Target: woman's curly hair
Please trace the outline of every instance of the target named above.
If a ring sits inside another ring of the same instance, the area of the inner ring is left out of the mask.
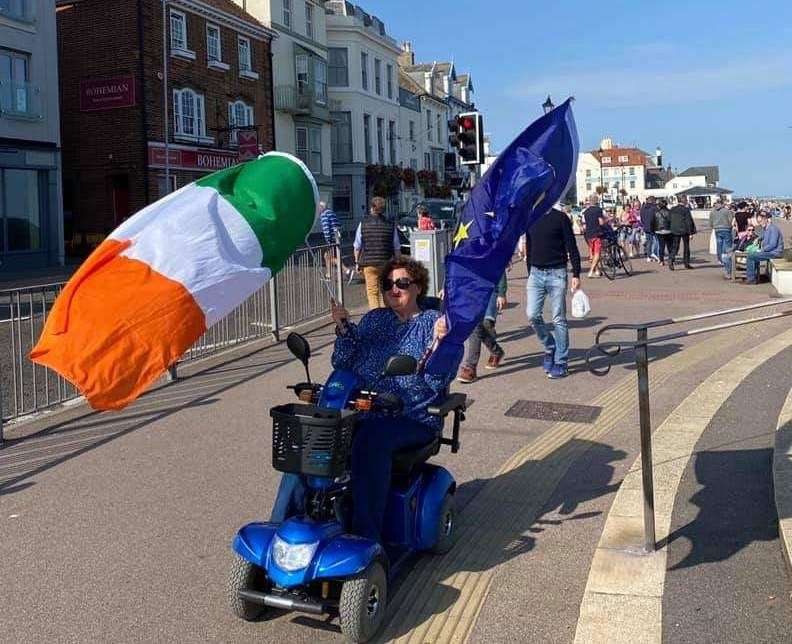
[[[418,261],[409,257],[404,256],[392,259],[381,268],[379,274],[379,282],[381,290],[384,280],[389,277],[394,270],[403,269],[407,271],[413,283],[419,287],[419,298],[426,296],[429,285],[429,273],[426,267]]]

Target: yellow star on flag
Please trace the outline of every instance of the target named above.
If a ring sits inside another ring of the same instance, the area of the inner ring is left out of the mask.
[[[464,240],[469,238],[468,232],[469,228],[473,222],[473,219],[466,224],[460,223],[459,227],[453,240],[454,248],[456,249],[460,243]]]

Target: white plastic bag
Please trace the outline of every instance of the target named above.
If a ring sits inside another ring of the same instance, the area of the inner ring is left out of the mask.
[[[709,254],[717,256],[717,241],[716,236],[714,228],[711,233],[709,244]]]
[[[582,289],[577,289],[573,295],[571,300],[572,316],[579,319],[585,318],[589,313],[591,309],[589,299]]]

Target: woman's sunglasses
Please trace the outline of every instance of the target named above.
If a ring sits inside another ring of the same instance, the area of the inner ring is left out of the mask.
[[[390,291],[394,285],[401,290],[408,290],[413,283],[409,278],[401,277],[394,280],[387,278],[382,281],[382,287],[383,291]]]

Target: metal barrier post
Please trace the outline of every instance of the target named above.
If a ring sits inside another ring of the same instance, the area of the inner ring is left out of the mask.
[[[168,369],[168,381],[170,382],[177,381],[178,377],[177,369],[178,363],[173,363]]]
[[[3,425],[3,416],[2,393],[2,382],[0,382],[0,448],[4,442]]]
[[[337,272],[337,294],[338,304],[343,307],[344,305],[344,270],[342,262],[342,254],[341,249],[340,236],[338,236],[334,251],[335,255]]]
[[[655,552],[656,546],[653,481],[650,405],[648,365],[648,329],[644,327],[637,330],[637,342],[635,348],[636,363],[638,378],[638,390],[640,425],[642,473],[644,504],[644,548],[647,553]]]
[[[271,312],[271,331],[273,336],[276,341],[279,341],[278,297],[276,276],[273,276],[269,281],[269,292]]]

